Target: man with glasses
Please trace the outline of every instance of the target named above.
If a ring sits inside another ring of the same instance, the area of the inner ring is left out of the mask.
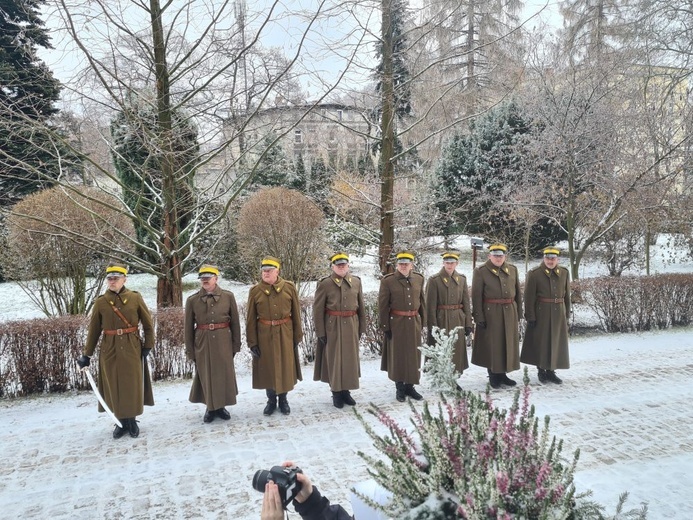
[[[351,274],[349,270],[349,255],[340,251],[330,257],[332,273],[318,282],[314,298],[313,313],[315,328],[318,339],[314,372],[314,380],[328,383],[332,392],[333,406],[342,409],[345,403],[353,407],[356,403],[349,391],[359,388],[360,367],[359,354],[359,338],[366,330],[366,319],[360,278]]]
[[[90,361],[101,336],[99,359],[98,388],[106,403],[123,426],[116,426],[113,432],[113,438],[118,439],[127,432],[133,438],[138,437],[140,431],[135,417],[142,414],[144,405],[152,406],[154,403],[149,371],[146,359],[154,344],[154,329],[151,315],[141,295],[125,287],[128,271],[125,265],[112,263],[106,267],[106,279],[108,287],[105,293],[97,298],[94,304],[83,354],[77,362],[81,369],[90,365]],[[140,342],[139,326],[141,322],[144,335],[144,344]],[[105,412],[100,404],[99,411]]]
[[[517,268],[506,261],[507,245],[497,243],[489,246],[489,256],[486,262],[474,270],[472,282],[472,297],[473,315],[476,325],[472,354],[472,363],[488,369],[490,387],[497,389],[503,386],[515,386],[516,382],[508,377],[506,373],[520,369],[519,350],[519,317],[522,310],[522,300]]]

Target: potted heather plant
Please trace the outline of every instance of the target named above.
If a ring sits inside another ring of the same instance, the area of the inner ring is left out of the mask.
[[[388,429],[388,434],[379,435],[362,414],[356,413],[382,457],[357,452],[369,464],[369,475],[392,496],[386,504],[379,503],[353,489],[356,495],[373,509],[400,520],[510,519],[605,519],[602,506],[588,500],[590,492],[578,494],[572,481],[580,450],[567,461],[562,454],[563,441],[549,436],[549,418],[545,417],[542,428],[529,401],[529,379],[525,368],[524,386],[516,391],[512,405],[508,410],[495,408],[488,389],[484,395],[459,389],[453,398],[446,398],[443,393],[435,414],[426,401],[420,410],[411,403],[413,429],[407,430],[376,406],[371,405],[367,411]],[[616,519],[646,519],[646,507],[624,512],[623,507],[627,494],[620,496]]]

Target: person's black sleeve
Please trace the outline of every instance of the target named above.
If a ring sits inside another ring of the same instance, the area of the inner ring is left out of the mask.
[[[321,495],[317,487],[313,485],[313,491],[309,498],[302,503],[298,503],[294,499],[293,504],[296,511],[303,520],[353,520],[353,517],[346,512],[340,505],[330,505],[329,500]]]

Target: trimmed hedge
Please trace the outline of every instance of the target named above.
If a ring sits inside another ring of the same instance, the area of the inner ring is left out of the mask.
[[[603,330],[607,332],[625,332],[664,329],[674,326],[685,326],[693,323],[693,274],[666,274],[664,275],[633,277],[606,277],[581,280],[573,283],[573,290],[580,293],[584,303],[596,314]]]
[[[41,393],[51,393],[88,388],[88,383],[75,364],[85,343],[88,318],[82,316],[65,316],[60,317],[0,323],[0,397],[15,397]],[[573,294],[580,294],[584,304],[596,314],[603,330],[608,332],[644,331],[693,324],[693,274],[670,274],[645,277],[608,277],[582,280],[572,283]],[[154,380],[191,378],[194,366],[186,359],[184,344],[184,309],[180,308],[159,309],[154,317],[156,328],[155,350],[149,360]],[[361,348],[373,355],[380,355],[383,338],[378,324],[377,293],[364,294],[367,320],[367,331],[362,340]],[[314,361],[316,337],[312,314],[312,298],[301,300],[304,339],[298,348],[303,363]],[[239,308],[244,336],[245,309],[242,304]],[[93,364],[97,366],[98,352],[97,348]]]

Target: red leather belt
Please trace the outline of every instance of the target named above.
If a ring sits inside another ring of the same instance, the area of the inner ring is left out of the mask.
[[[228,322],[224,322],[222,323],[198,324],[196,328],[200,330],[210,330],[212,331],[216,329],[228,328],[231,324]]]
[[[512,299],[486,299],[482,302],[486,303],[493,304],[512,304],[514,300]]]
[[[418,315],[418,310],[406,311],[395,310],[391,310],[390,313],[391,315],[402,316],[412,317]]]
[[[464,306],[461,304],[458,304],[454,305],[438,305],[437,308],[439,310],[447,310],[464,309]]]
[[[106,335],[120,335],[118,336],[125,334],[133,333],[138,331],[138,327],[134,326],[136,327],[131,327],[122,329],[108,330],[103,330],[103,334]]]
[[[325,312],[327,315],[341,317],[349,317],[357,315],[357,311],[337,311],[333,310],[325,309]]]
[[[258,319],[259,322],[263,324],[272,326],[276,326],[289,322],[291,319],[290,315],[289,317],[284,318],[277,320],[272,320]]]
[[[564,299],[562,298],[555,298],[537,297],[538,301],[544,303],[550,303],[557,304],[564,303]]]

